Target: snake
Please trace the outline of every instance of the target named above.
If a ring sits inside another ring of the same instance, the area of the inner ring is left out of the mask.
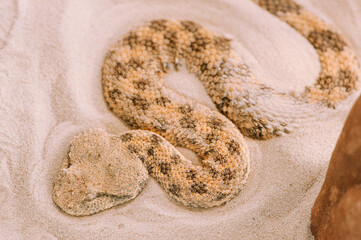
[[[287,119],[287,114],[296,114],[297,110],[312,105],[328,108],[333,108],[358,88],[360,69],[356,55],[339,33],[316,16],[292,0],[254,0],[255,3],[292,27],[308,40],[318,55],[322,70],[314,84],[305,88],[304,92],[299,95],[280,92],[265,84],[259,82],[231,45],[231,39],[216,33],[190,20],[160,19],[150,21],[131,30],[111,47],[105,58],[102,70],[102,84],[104,97],[110,111],[135,130],[119,135],[117,145],[133,158],[139,160],[148,172],[172,198],[186,206],[204,208],[220,206],[237,196],[244,186],[250,171],[250,155],[244,136],[264,140],[293,131]],[[202,104],[173,90],[165,85],[164,77],[173,65],[176,71],[184,63],[189,72],[197,76],[218,110],[213,110]],[[90,215],[123,202],[118,194],[111,194],[103,189],[102,193],[92,193],[89,198],[89,191],[84,190],[77,204],[76,211],[67,208],[66,204],[56,201],[60,207],[75,215]],[[187,148],[198,154],[201,165],[194,164],[180,153],[174,146]],[[60,185],[70,178],[60,177],[56,185],[58,190],[54,197],[55,202],[65,190]],[[68,160],[68,170],[72,166]],[[271,104],[278,107],[271,109]],[[63,200],[69,204],[71,200]]]

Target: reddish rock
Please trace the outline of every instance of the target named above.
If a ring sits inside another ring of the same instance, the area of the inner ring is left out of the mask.
[[[312,217],[311,230],[316,239],[338,240],[361,239],[361,96],[353,107],[347,119],[331,158],[325,180],[318,196],[312,210]]]

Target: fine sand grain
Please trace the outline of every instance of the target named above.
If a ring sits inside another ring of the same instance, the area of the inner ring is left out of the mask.
[[[307,120],[291,134],[266,141],[259,141],[246,138],[251,157],[251,171],[246,186],[239,195],[224,206],[203,210],[186,208],[171,200],[154,179],[150,179],[144,190],[135,200],[89,217],[71,217],[57,208],[52,199],[52,185],[72,138],[79,132],[93,128],[102,128],[113,134],[123,133],[130,129],[107,109],[101,90],[101,67],[108,48],[130,29],[149,20],[163,18],[190,19],[216,32],[227,34],[233,38],[233,45],[259,80],[279,90],[300,92],[317,78],[320,68],[316,52],[306,40],[290,27],[248,0],[200,0],[194,1],[186,0],[170,1],[161,0],[139,1],[108,0],[104,1],[86,0],[81,1],[61,0],[48,1],[32,0],[0,0],[0,239],[9,239],[313,239],[309,229],[311,208],[320,189],[330,157],[348,112],[358,93],[351,96],[335,110]],[[340,31],[361,57],[361,2],[357,0],[299,0],[298,2]],[[214,109],[215,107],[197,78],[182,68],[179,72],[172,72],[165,76],[167,86]],[[188,157],[197,161],[193,153],[184,149],[179,149]]]

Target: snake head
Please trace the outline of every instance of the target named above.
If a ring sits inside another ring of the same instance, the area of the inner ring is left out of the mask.
[[[68,157],[64,160],[63,167],[59,172],[53,186],[53,199],[56,205],[65,212],[71,215],[78,216],[90,215],[122,203],[124,203],[136,197],[144,187],[148,177],[148,173],[141,161],[128,153],[120,139],[101,130],[93,130],[81,134],[76,137],[70,146]]]

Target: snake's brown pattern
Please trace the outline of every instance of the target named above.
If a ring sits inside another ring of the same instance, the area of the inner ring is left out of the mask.
[[[121,136],[122,146],[132,155],[141,160],[148,171],[173,198],[187,206],[200,207],[212,207],[225,203],[238,194],[246,180],[249,172],[249,155],[246,143],[241,134],[259,139],[268,139],[290,131],[287,116],[296,112],[298,105],[316,104],[332,107],[344,99],[356,89],[360,72],[359,65],[355,55],[341,36],[312,14],[291,0],[253,0],[260,6],[287,23],[307,38],[318,53],[322,68],[319,77],[314,85],[307,88],[301,96],[285,93],[280,93],[256,80],[231,46],[229,39],[218,35],[191,21],[165,20],[154,20],[131,31],[111,48],[105,59],[102,72],[103,94],[110,110],[132,127],[150,131],[131,131]],[[189,71],[197,75],[222,115],[165,87],[163,77],[171,63],[176,68],[183,60]],[[171,144],[191,149],[200,157],[202,165],[196,166],[182,156]],[[271,109],[263,103],[268,102],[279,109]],[[81,213],[90,214],[85,208]]]
[[[157,133],[167,140],[145,131],[135,131],[127,133],[124,142],[130,152],[142,160],[149,172],[173,198],[187,206],[200,207],[210,207],[217,206],[234,197],[241,189],[249,172],[249,153],[245,142],[240,132],[234,124],[218,112],[212,110],[165,87],[163,78],[169,63],[177,64],[179,59],[185,59],[189,68],[193,68],[193,72],[200,71],[194,61],[201,62],[206,46],[213,46],[211,50],[215,52],[214,56],[220,56],[229,46],[229,42],[222,37],[218,37],[195,23],[187,21],[176,21],[156,20],[129,33],[110,50],[110,54],[106,57],[103,69],[103,79],[104,95],[110,109],[118,116],[126,121],[130,126]],[[196,166],[179,154],[170,143],[193,150],[201,158],[202,166]],[[204,72],[211,71],[212,66],[203,65]],[[217,44],[212,39],[216,38]],[[199,31],[199,36],[195,33]]]
[[[303,8],[298,4],[290,0],[253,0],[260,6],[291,26],[305,37],[317,51],[321,65],[321,71],[316,83],[312,86],[306,89],[305,96],[308,100],[315,102],[322,102],[331,107],[343,100],[359,86],[360,66],[356,56],[352,49],[348,46],[344,38],[333,29],[313,14]]]

